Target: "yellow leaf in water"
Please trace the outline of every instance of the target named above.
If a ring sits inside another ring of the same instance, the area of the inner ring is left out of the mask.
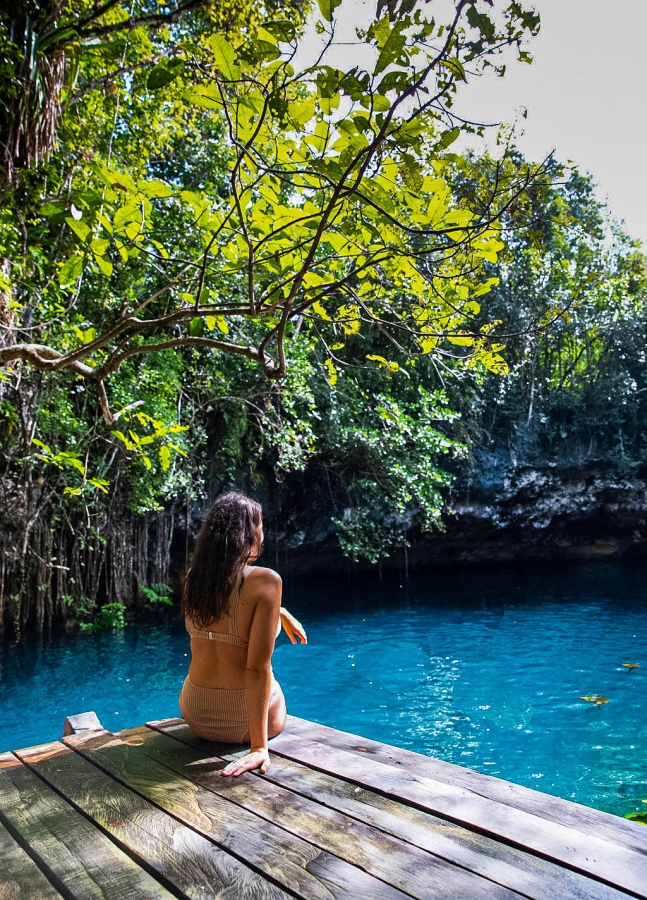
[[[579,699],[599,705],[609,703],[609,699],[601,695],[586,695],[584,696],[580,696]]]

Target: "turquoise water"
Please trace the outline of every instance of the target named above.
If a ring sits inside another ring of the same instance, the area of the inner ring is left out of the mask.
[[[280,637],[273,662],[293,714],[407,748],[618,814],[645,808],[640,801],[647,798],[647,568],[634,565],[600,564],[553,569],[549,566],[419,573],[401,585],[398,577],[286,581],[285,604],[305,623],[311,643],[295,648]],[[0,651],[0,751],[59,738],[66,714],[93,709],[107,728],[115,730],[178,714],[177,696],[188,665],[188,641],[180,622],[161,627],[143,627],[7,646]],[[579,695],[604,695],[610,702],[599,706],[579,700]],[[640,663],[642,668],[629,671],[621,664]]]

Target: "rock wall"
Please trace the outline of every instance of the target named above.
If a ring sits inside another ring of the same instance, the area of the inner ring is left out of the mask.
[[[550,463],[540,466],[518,466],[499,455],[493,454],[479,458],[477,476],[463,482],[450,499],[451,511],[445,515],[446,532],[429,534],[411,533],[411,547],[406,551],[397,551],[381,565],[387,569],[428,566],[526,562],[541,560],[569,561],[647,556],[647,478],[639,472],[626,477],[595,464],[575,469]],[[292,528],[268,535],[267,564],[279,563],[279,568],[287,567],[296,574],[321,574],[353,568],[361,570],[374,568],[367,563],[350,564],[339,551],[329,519],[319,513],[307,521],[294,522]]]

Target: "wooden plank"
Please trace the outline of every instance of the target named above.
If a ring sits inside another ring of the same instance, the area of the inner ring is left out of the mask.
[[[61,895],[54,887],[30,857],[13,838],[0,821],[0,900],[33,900],[37,897],[41,900],[60,900]]]
[[[361,758],[368,758],[404,769],[413,774],[419,774],[441,782],[464,788],[482,796],[598,837],[612,841],[637,851],[647,853],[647,829],[629,820],[498,778],[486,775],[434,758],[374,741],[289,715],[284,732],[272,741],[271,748],[279,752],[282,740],[286,737],[298,735],[341,750],[345,750]]]
[[[0,754],[0,805],[4,822],[24,845],[28,845],[41,866],[53,874],[69,896],[81,900],[100,898],[107,900],[164,900],[172,895],[145,871],[134,862],[105,835],[50,788],[12,754]]]
[[[130,788],[185,824],[204,835],[294,895],[311,900],[333,900],[337,898],[366,897],[372,900],[403,900],[407,895],[369,875],[361,870],[251,813],[225,798],[205,789],[141,752],[140,742],[135,738],[127,742],[106,733],[99,735],[77,736],[65,739],[66,744]]]
[[[97,714],[93,711],[86,712],[69,716],[65,720],[63,730],[63,736],[70,736],[74,734],[85,733],[91,731],[103,731],[104,729],[99,720]]]
[[[250,775],[234,779],[223,779],[219,772],[227,762],[214,755],[215,745],[206,751],[176,741],[169,737],[146,728],[138,728],[119,733],[125,739],[135,739],[141,741],[141,752],[207,789],[234,802],[242,807],[333,854],[360,867],[372,875],[417,898],[435,896],[444,897],[494,898],[518,899],[519,894],[446,861],[435,854],[403,842],[391,835],[269,781],[257,779]]]
[[[412,804],[422,809],[552,860],[643,898],[647,898],[647,855],[600,838],[483,797],[467,790],[376,761],[365,754],[357,755],[299,737],[285,735],[279,746],[279,753],[306,765],[352,781],[357,785]]]
[[[45,753],[39,748],[34,751],[16,752],[20,759],[92,821],[108,833],[113,841],[126,849],[146,866],[153,868],[166,886],[173,885],[188,897],[203,900],[226,893],[227,898],[245,900],[252,897],[256,900],[286,900],[291,896],[192,829],[184,825],[106,774],[80,755],[59,743],[49,745]]]
[[[558,897],[562,900],[619,900],[627,894],[575,872],[439,818],[366,789],[357,787],[352,783],[305,766],[290,759],[272,754],[272,765],[266,775],[258,776],[348,815],[422,849],[433,853],[534,900],[544,900],[548,897]],[[151,726],[203,752],[213,752],[214,745],[195,736],[185,724],[175,720],[170,723],[158,722]],[[230,754],[223,748],[223,759],[234,759],[240,752]]]

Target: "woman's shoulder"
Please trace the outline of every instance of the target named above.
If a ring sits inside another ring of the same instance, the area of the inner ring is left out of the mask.
[[[269,568],[258,566],[253,566],[248,569],[245,579],[244,591],[256,600],[263,600],[272,604],[278,601],[280,603],[282,580],[279,574],[273,570]]]
[[[246,583],[251,579],[258,584],[264,584],[268,586],[273,585],[281,585],[282,581],[281,576],[275,571],[269,568],[258,566],[250,566],[247,571],[245,579]]]

